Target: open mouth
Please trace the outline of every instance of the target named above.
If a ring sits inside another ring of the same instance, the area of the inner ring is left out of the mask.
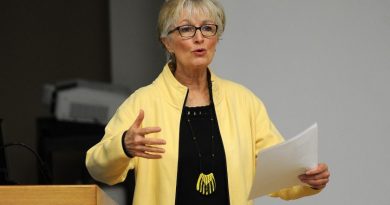
[[[195,53],[197,55],[204,55],[206,53],[206,49],[200,48],[202,49],[197,49],[192,52]]]

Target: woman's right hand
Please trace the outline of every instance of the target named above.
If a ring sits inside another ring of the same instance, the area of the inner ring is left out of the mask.
[[[161,131],[161,127],[148,127],[142,128],[141,125],[144,118],[144,111],[140,110],[139,114],[134,122],[131,126],[126,132],[124,139],[124,147],[127,153],[134,157],[136,156],[151,159],[158,159],[162,157],[161,153],[163,153],[166,151],[162,148],[154,146],[156,145],[165,145],[166,143],[164,139],[154,138],[150,138],[144,137],[148,134],[153,133],[157,133]]]

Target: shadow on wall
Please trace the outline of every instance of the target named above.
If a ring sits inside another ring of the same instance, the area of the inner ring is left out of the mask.
[[[7,18],[3,18],[1,38],[5,40],[2,49],[6,50],[0,63],[0,91],[1,95],[0,108],[0,116],[3,120],[4,143],[15,142],[22,142],[36,151],[38,142],[37,136],[36,121],[39,117],[50,115],[42,106],[42,86],[46,83],[51,83],[65,79],[80,78],[97,81],[108,82],[110,78],[110,65],[108,11],[108,1],[103,0],[95,1],[90,0],[84,1],[64,1],[52,0],[40,4],[30,1],[8,1],[3,3],[3,8],[7,8],[3,14]],[[27,149],[23,150],[11,146],[7,151],[9,178],[24,184],[35,184],[39,181],[36,159]]]

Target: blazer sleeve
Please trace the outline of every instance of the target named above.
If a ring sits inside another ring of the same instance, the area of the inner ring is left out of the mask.
[[[88,150],[86,156],[86,166],[91,176],[97,180],[110,185],[116,184],[124,181],[127,175],[128,170],[134,169],[138,159],[137,157],[129,158],[124,151],[122,144],[122,134],[129,129],[136,117],[139,111],[134,100],[134,93],[120,106],[105,128],[105,133],[101,141]]]
[[[254,107],[255,131],[256,135],[255,140],[255,146],[256,156],[258,156],[259,152],[264,149],[271,146],[275,145],[284,141],[284,139],[280,133],[274,125],[270,119],[268,115],[265,107],[263,103],[256,97],[254,97],[254,103],[255,103]],[[316,190],[304,185],[299,185],[289,188],[285,188],[273,193],[269,194],[269,196],[276,197],[286,200],[291,200],[319,193],[322,190]]]
[[[272,122],[269,117],[266,109],[262,101],[253,95],[252,98],[253,108],[252,115],[253,115],[252,119],[254,119],[251,126],[255,129],[253,132],[255,136],[255,152],[256,158],[260,151],[271,146],[275,145],[284,141],[284,139]]]

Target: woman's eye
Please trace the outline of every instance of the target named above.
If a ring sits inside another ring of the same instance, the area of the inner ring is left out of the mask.
[[[193,27],[191,26],[184,26],[180,27],[180,32],[183,33],[189,32],[193,32]]]
[[[203,25],[201,29],[204,31],[212,31],[213,29],[213,27],[209,25],[204,25],[204,27]]]

